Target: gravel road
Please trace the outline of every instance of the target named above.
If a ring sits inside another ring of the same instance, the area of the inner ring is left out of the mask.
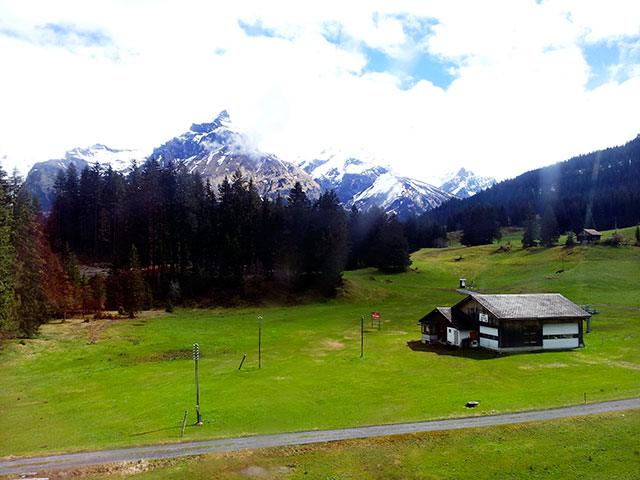
[[[579,416],[640,408],[640,398],[587,404],[577,406],[517,413],[399,424],[382,425],[331,430],[264,435],[164,445],[106,450],[92,452],[65,454],[0,461],[0,474],[17,474],[47,470],[144,459],[158,459],[236,450],[283,446],[392,435],[502,425]]]

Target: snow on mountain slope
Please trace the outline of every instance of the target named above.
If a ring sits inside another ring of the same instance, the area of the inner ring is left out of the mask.
[[[441,189],[446,191],[461,198],[466,198],[472,196],[477,193],[496,184],[495,178],[478,176],[462,167],[459,171],[450,173],[441,178],[439,185]]]
[[[192,125],[190,130],[156,148],[151,156],[164,164],[170,161],[183,161],[190,172],[199,172],[204,178],[209,179],[214,187],[222,183],[225,177],[231,177],[237,169],[253,180],[259,194],[274,197],[278,194],[285,196],[298,180],[309,196],[318,196],[320,192],[318,184],[304,171],[294,164],[281,160],[275,155],[263,153],[244,135],[233,130],[228,113],[223,110],[213,122]]]
[[[96,144],[87,148],[75,148],[66,152],[65,159],[69,161],[73,161],[80,170],[80,164],[83,160],[87,164],[93,164],[97,162],[106,168],[109,164],[114,170],[123,171],[130,167],[133,160],[139,162],[144,160],[146,156],[140,150],[121,149],[113,149],[101,144]]]
[[[427,183],[401,176],[366,152],[358,152],[360,158],[335,150],[323,151],[315,160],[301,161],[299,165],[314,178],[323,189],[333,189],[347,209],[355,204],[359,209],[367,209],[375,205],[390,213],[394,213],[403,218],[412,214],[419,214],[436,207],[454,196]]]
[[[115,170],[123,171],[131,165],[131,161],[135,160],[141,163],[145,157],[142,152],[134,150],[123,150],[113,149],[101,144],[96,144],[86,148],[75,148],[66,152],[64,158],[54,159],[36,163],[29,172],[25,181],[27,189],[36,196],[43,210],[48,211],[53,201],[53,185],[59,170],[66,170],[72,162],[79,172],[88,165],[99,163],[104,169],[110,166]]]

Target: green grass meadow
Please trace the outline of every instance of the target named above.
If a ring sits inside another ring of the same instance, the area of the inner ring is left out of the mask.
[[[178,309],[175,313],[149,312],[134,320],[53,323],[44,326],[38,339],[8,342],[0,355],[0,456],[41,454],[154,443],[412,421],[507,412],[580,404],[586,394],[590,402],[638,396],[640,392],[640,247],[578,246],[569,251],[561,247],[525,250],[514,244],[509,252],[496,253],[498,244],[467,248],[427,249],[414,253],[411,272],[387,276],[371,269],[345,273],[346,287],[336,299],[327,302],[293,306],[270,305],[231,309]],[[421,337],[417,320],[436,306],[450,306],[463,297],[455,291],[460,277],[475,281],[477,290],[488,293],[560,292],[578,304],[589,304],[600,312],[592,318],[592,333],[585,335],[586,349],[500,356],[484,350],[411,349]],[[200,400],[204,426],[195,427],[195,386],[192,344],[200,343]],[[258,369],[258,316],[262,316],[262,368]],[[360,315],[365,314],[364,358],[360,358]],[[370,311],[382,312],[381,331],[370,323]],[[190,412],[184,438],[180,434],[185,409]],[[479,407],[470,411],[463,406],[469,400],[480,401]],[[241,370],[237,369],[244,354],[248,356]]]
[[[563,480],[580,479],[625,480],[636,479],[640,470],[640,449],[637,444],[637,433],[640,429],[640,412],[634,410],[601,415],[505,426],[385,437],[378,438],[205,455],[201,457],[139,464],[120,470],[112,467],[109,473],[101,474],[106,468],[96,467],[84,472],[97,479],[109,478],[115,473],[126,473],[136,480],[152,479],[230,479],[252,478],[273,479],[404,479],[409,478],[432,479],[487,479],[538,478]]]

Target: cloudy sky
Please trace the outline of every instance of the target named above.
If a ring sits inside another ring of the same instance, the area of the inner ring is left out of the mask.
[[[428,181],[462,166],[501,179],[582,153],[627,142],[640,133],[640,1],[606,0],[403,1],[321,2],[153,0],[67,1],[0,0],[0,158],[5,171],[17,166],[24,174],[34,161],[58,157],[70,148],[102,143],[115,148],[134,148],[146,151],[187,130],[192,122],[209,121],[226,108],[236,128],[248,133],[261,149],[289,160],[312,157],[327,147],[372,155],[405,174]]]

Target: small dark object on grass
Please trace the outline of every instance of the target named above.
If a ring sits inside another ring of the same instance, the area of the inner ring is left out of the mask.
[[[376,281],[376,278],[374,276],[370,276],[369,279],[371,281]]]
[[[454,258],[454,262],[458,262],[463,260],[464,258],[462,256],[458,256],[460,257]]]
[[[385,279],[385,283],[389,284],[392,283],[392,280],[388,279]]]
[[[479,402],[477,401],[470,401],[466,403],[465,407],[468,408],[473,408],[479,405]]]
[[[557,274],[564,273],[564,269],[559,269],[561,270],[558,270],[554,273]]]

